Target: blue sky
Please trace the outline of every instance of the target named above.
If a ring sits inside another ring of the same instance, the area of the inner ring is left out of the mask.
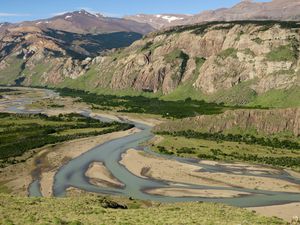
[[[29,20],[52,17],[54,15],[58,13],[77,10],[82,8],[90,11],[99,12],[109,16],[122,17],[120,16],[142,13],[176,13],[193,14],[198,13],[204,10],[225,7],[229,7],[239,2],[241,0],[166,0],[0,0],[0,21],[16,22],[18,21]],[[260,1],[268,1],[266,0],[257,0]]]

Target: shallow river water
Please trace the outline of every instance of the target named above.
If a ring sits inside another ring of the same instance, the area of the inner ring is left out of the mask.
[[[198,201],[219,202],[242,207],[250,207],[281,204],[300,201],[300,193],[293,193],[268,191],[229,187],[230,188],[214,186],[216,187],[201,185],[195,185],[180,183],[173,183],[162,181],[143,178],[136,176],[127,170],[120,162],[122,154],[131,148],[137,149],[160,157],[169,158],[182,162],[196,165],[202,168],[201,171],[213,173],[225,172],[229,174],[236,172],[234,168],[230,168],[217,165],[209,165],[197,162],[193,162],[193,160],[169,156],[165,156],[159,155],[142,146],[142,143],[154,137],[151,131],[151,127],[144,124],[131,121],[125,121],[133,124],[142,131],[104,143],[88,151],[77,158],[70,161],[61,167],[55,176],[53,188],[53,192],[55,196],[64,196],[68,188],[73,187],[90,192],[106,194],[112,194],[121,195],[138,199],[166,202]],[[228,190],[251,193],[241,197],[221,198],[185,197],[171,197],[147,194],[143,190],[154,188],[163,188],[170,187],[194,189],[205,189]],[[92,162],[102,162],[111,173],[115,177],[125,185],[122,189],[116,188],[103,188],[91,184],[85,174],[89,166]],[[37,113],[41,112],[40,110],[32,111],[26,111],[23,106],[39,99],[21,98],[14,101],[10,101],[2,104],[10,105],[4,111],[20,113]],[[300,179],[294,177],[283,171],[281,174],[272,174],[258,175],[267,177],[290,181],[296,184],[300,184]],[[29,187],[30,196],[41,196],[39,180],[35,180]],[[58,95],[53,91],[45,90],[44,93],[47,99]],[[101,117],[93,117],[105,121],[111,121],[110,119]],[[86,116],[90,116],[90,112],[83,110],[82,114]],[[256,176],[245,171],[242,176]]]

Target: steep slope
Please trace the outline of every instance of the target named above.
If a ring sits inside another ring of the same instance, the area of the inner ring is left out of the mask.
[[[78,34],[50,29],[43,29],[35,26],[19,27],[7,28],[0,33],[0,84],[24,84],[39,85],[45,82],[55,83],[59,81],[62,82],[66,77],[70,77],[74,78],[84,74],[88,67],[88,63],[93,59],[89,58],[100,54],[104,51],[111,49],[130,45],[134,41],[140,39],[143,35],[136,33],[120,32],[108,34],[100,34],[96,35],[88,34]]]
[[[206,11],[197,15],[187,20],[185,24],[188,24],[206,21],[223,21],[246,20],[292,20],[296,21],[300,20],[300,2],[297,0],[275,0],[268,2],[257,2],[249,0],[245,0],[230,8],[226,9],[222,9],[210,11]]]
[[[155,19],[156,15],[149,15],[145,16],[135,15],[127,17],[128,18],[136,21],[150,24],[154,27],[169,27],[179,25],[185,25],[198,23],[208,21],[225,21],[248,20],[292,20],[296,21],[300,20],[300,2],[297,0],[275,0],[268,2],[258,2],[250,0],[244,0],[239,3],[231,8],[222,8],[214,10],[205,11],[195,15],[186,17],[179,16],[184,19],[171,21],[170,24],[163,20],[159,20]]]
[[[135,89],[133,90],[157,93],[161,92],[168,97],[177,99],[190,97],[206,99],[219,102],[224,102],[232,104],[246,104],[273,92],[279,92],[279,98],[283,98],[285,91],[285,97],[289,96],[290,101],[298,105],[300,75],[299,70],[300,63],[299,58],[299,42],[300,38],[299,31],[300,25],[293,22],[271,22],[245,21],[241,22],[214,22],[200,25],[180,27],[152,34],[123,50],[117,51],[102,57],[96,57],[91,65],[93,71],[73,81],[69,80],[64,84],[79,88],[84,83],[85,88],[91,90],[111,89],[118,90]],[[281,99],[277,106],[283,103],[285,99]]]
[[[15,24],[11,24],[10,27],[36,26],[43,29],[47,28],[69,32],[74,33],[85,34],[89,33],[94,34],[104,33],[123,32],[133,32],[142,34],[146,34],[154,30],[151,26],[147,24],[125,19],[117,18],[106,17],[100,14],[93,14],[84,10],[80,10],[56,16],[48,19],[33,21],[27,21]]]
[[[184,99],[189,97],[217,102],[224,102],[230,104],[249,104],[280,107],[299,106],[300,62],[299,58],[300,32],[300,24],[296,22],[252,21],[237,21],[235,22],[213,22],[189,26],[181,26],[148,35],[125,49],[113,50],[107,54],[86,60],[82,64],[70,59],[59,66],[59,70],[51,68],[47,70],[26,72],[25,80],[22,84],[30,85],[34,84],[76,88],[100,92],[104,90],[147,92],[159,94],[163,94],[165,99]],[[19,76],[24,73],[24,68],[17,71],[9,60],[12,55],[6,52],[17,53],[14,46],[16,41],[21,47],[23,42],[38,43],[42,42],[30,41],[34,36],[31,32],[24,36],[24,32],[19,35],[12,34],[8,35],[15,38],[6,40],[6,47],[2,47],[1,72],[1,77]],[[57,39],[54,34],[46,42],[53,42],[53,36],[56,44],[65,51],[78,52],[63,42],[61,43],[62,38]],[[40,61],[34,60],[39,54],[34,54],[26,64],[26,68],[30,65],[41,65]],[[37,81],[34,82],[28,78],[34,73]],[[1,84],[12,83],[7,81],[2,77]],[[53,62],[57,60],[57,56],[48,58]],[[36,36],[40,39],[40,32],[36,32]]]
[[[245,135],[246,134],[266,136],[271,137],[271,136],[295,138],[300,137],[300,109],[294,108],[288,109],[264,110],[244,110],[226,111],[225,113],[217,115],[204,115],[191,118],[164,123],[155,128],[156,131],[172,131],[191,130],[208,133],[225,133]]]

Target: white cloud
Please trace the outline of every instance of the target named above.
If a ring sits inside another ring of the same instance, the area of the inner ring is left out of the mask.
[[[6,13],[0,12],[0,17],[17,17],[26,16],[30,16],[30,14],[25,14],[11,13]]]
[[[122,16],[122,15],[114,13],[102,12],[99,13],[103,15],[106,17],[112,17],[121,18]]]
[[[60,12],[50,14],[53,16],[58,16],[68,13],[67,11],[63,11],[65,12]]]
[[[122,17],[122,15],[114,13],[104,12],[100,11],[100,12],[88,7],[81,7],[77,9],[80,10],[82,9],[92,14],[97,14],[97,13],[102,15],[106,17]]]

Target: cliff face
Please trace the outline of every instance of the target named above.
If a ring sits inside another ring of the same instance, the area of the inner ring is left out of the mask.
[[[131,46],[125,49],[103,57],[98,57],[94,61],[98,71],[98,81],[94,84],[94,88],[102,88],[123,89],[132,88],[139,91],[144,90],[152,92],[162,91],[164,95],[168,94],[181,85],[187,83],[192,83],[191,87],[206,95],[213,94],[223,90],[227,90],[239,85],[247,83],[249,89],[258,94],[264,93],[272,89],[288,89],[295,85],[299,85],[299,72],[300,64],[299,57],[300,25],[295,23],[257,22],[247,22],[217,23],[219,22],[187,27],[179,27],[162,32],[149,35],[143,39],[136,42]]]
[[[297,109],[288,109],[266,110],[243,110],[227,111],[222,114],[209,116],[205,115],[162,124],[156,127],[155,130],[160,131],[164,130],[171,131],[189,130],[187,129],[203,132],[219,133],[218,132],[230,133],[247,134],[245,133],[267,135],[289,136],[300,137],[300,108]]]
[[[151,34],[135,42],[125,49],[113,50],[102,56],[93,57],[98,51],[90,52],[100,45],[93,39],[86,39],[86,36],[69,41],[62,35],[52,30],[54,34],[35,27],[24,28],[15,28],[2,35],[0,45],[1,58],[0,69],[0,80],[2,84],[12,83],[18,78],[24,77],[23,85],[39,85],[66,86],[91,90],[111,89],[116,90],[131,90],[158,93],[165,95],[172,94],[180,90],[186,93],[192,92],[208,98],[212,97],[214,101],[224,102],[234,104],[245,104],[251,102],[252,96],[261,96],[271,91],[278,90],[286,92],[293,90],[294,100],[299,96],[300,74],[299,45],[300,47],[300,24],[295,22],[249,21],[239,22],[215,22],[190,26],[178,27]],[[20,63],[20,68],[16,71],[15,67],[16,63]],[[7,77],[14,77],[7,81]]]

